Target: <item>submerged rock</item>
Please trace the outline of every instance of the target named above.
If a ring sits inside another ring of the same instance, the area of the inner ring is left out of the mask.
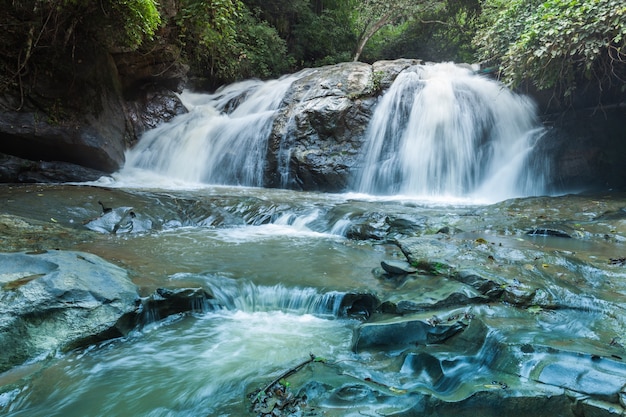
[[[407,262],[404,261],[388,260],[381,261],[381,266],[387,273],[395,275],[412,274],[418,271],[413,267]]]
[[[571,233],[568,232],[562,229],[557,228],[548,226],[544,226],[542,227],[538,227],[528,231],[526,235],[533,236],[548,236],[566,238],[572,238]]]
[[[134,326],[134,315],[138,308],[139,299],[136,287],[130,280],[126,271],[92,254],[68,251],[52,251],[37,253],[32,252],[0,253],[0,372],[38,356],[59,350],[68,349],[124,335]]]
[[[358,351],[369,348],[384,349],[397,349],[401,347],[441,343],[463,330],[467,326],[461,322],[450,324],[441,324],[424,320],[414,319],[391,320],[391,321],[368,323],[363,324],[356,329],[353,344],[353,350]]]

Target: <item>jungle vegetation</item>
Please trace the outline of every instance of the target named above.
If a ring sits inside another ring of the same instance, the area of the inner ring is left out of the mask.
[[[114,51],[134,51],[160,42],[172,43],[180,52],[180,59],[190,66],[192,73],[211,78],[216,85],[250,77],[271,78],[303,68],[354,60],[371,61],[404,57],[433,61],[483,62],[493,68],[502,79],[513,86],[527,81],[540,89],[555,88],[564,96],[571,94],[581,82],[592,80],[605,88],[623,88],[626,83],[626,3],[622,0],[404,0],[392,2],[384,0],[14,0],[5,0],[0,5],[0,64],[2,71],[0,89],[21,86],[24,78],[55,64],[55,59],[66,59],[78,45],[89,45]]]

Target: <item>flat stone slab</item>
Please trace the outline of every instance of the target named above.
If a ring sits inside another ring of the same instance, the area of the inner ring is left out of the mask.
[[[408,262],[404,261],[390,260],[381,260],[381,266],[386,272],[390,274],[397,275],[412,274],[417,272],[417,269],[411,266]]]

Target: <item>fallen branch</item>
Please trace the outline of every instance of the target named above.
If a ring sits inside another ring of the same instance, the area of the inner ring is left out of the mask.
[[[284,372],[273,380],[262,389],[257,394],[251,405],[254,407],[263,395],[266,395],[271,388],[282,380],[296,373],[308,364],[316,361],[320,362],[324,361],[317,358],[314,354],[310,353],[310,358],[304,361],[292,368]]]

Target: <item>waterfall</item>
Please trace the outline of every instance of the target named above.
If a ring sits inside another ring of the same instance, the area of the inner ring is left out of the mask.
[[[390,88],[382,97],[376,108],[367,131],[361,174],[356,181],[356,188],[361,192],[376,194],[402,194],[424,196],[469,196],[481,198],[503,199],[515,196],[539,194],[543,192],[543,175],[548,169],[543,160],[530,160],[535,143],[540,139],[542,132],[535,115],[535,107],[529,99],[514,94],[497,82],[473,74],[470,70],[450,63],[415,66],[400,73]],[[534,163],[533,170],[528,169],[529,163]]]
[[[185,92],[180,97],[189,112],[178,116],[171,121],[145,133],[136,147],[127,154],[125,169],[141,168],[153,171],[164,176],[190,182],[229,185],[262,186],[264,167],[267,156],[268,140],[274,118],[285,94],[297,75],[270,81],[249,80],[227,86],[213,94],[197,94]]]
[[[534,151],[544,132],[537,120],[534,104],[526,97],[514,94],[498,82],[476,75],[469,69],[448,63],[412,66],[399,73],[390,87],[377,101],[366,131],[360,155],[351,169],[349,181],[354,191],[370,194],[387,195],[398,194],[421,197],[465,197],[494,201],[512,197],[543,194],[549,167],[544,156]],[[136,168],[154,172],[170,179],[219,185],[265,186],[268,175],[274,175],[281,187],[289,187],[294,178],[289,178],[292,150],[299,135],[297,113],[286,97],[300,96],[301,103],[319,96],[319,91],[309,85],[291,88],[294,82],[315,72],[305,70],[300,73],[269,81],[250,80],[229,85],[212,94],[182,93],[181,98],[189,112],[145,133],[135,148],[128,152],[125,169],[132,179]],[[275,119],[280,115],[291,115],[280,122],[284,128],[276,149],[270,149],[269,141]],[[273,163],[277,172],[267,172]]]

